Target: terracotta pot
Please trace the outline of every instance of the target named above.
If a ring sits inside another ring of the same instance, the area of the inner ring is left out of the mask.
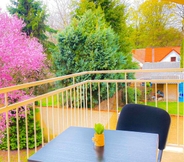
[[[105,144],[105,139],[104,134],[96,134],[95,132],[93,139],[92,139],[96,147],[97,146],[104,146]]]

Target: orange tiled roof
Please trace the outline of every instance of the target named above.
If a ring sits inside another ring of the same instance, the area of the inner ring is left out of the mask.
[[[154,48],[154,58],[152,56],[152,48],[146,48],[145,62],[155,62],[159,62],[163,59],[170,53],[174,50],[175,51],[179,54],[180,54],[180,47],[164,47],[160,48]],[[153,61],[151,60],[153,59],[155,60]]]
[[[154,48],[154,58],[152,55],[152,48],[141,49],[137,49],[132,51],[134,58],[135,58],[141,62],[143,63],[146,62],[159,62],[163,59],[170,53],[174,50],[175,51],[180,55],[180,47],[162,47],[158,48]]]
[[[145,61],[145,49],[137,49],[132,51],[134,58],[141,62],[142,63],[146,62]]]

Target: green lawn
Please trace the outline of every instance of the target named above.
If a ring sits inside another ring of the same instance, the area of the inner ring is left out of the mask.
[[[184,103],[182,102],[177,102],[179,103],[175,102],[168,102],[168,109],[167,108],[166,102],[157,102],[157,107],[161,108],[165,110],[169,110],[168,111],[169,113],[169,114],[173,115],[177,115],[179,111],[179,114],[183,116],[184,114],[184,108],[183,110],[184,106]],[[154,102],[147,102],[147,105],[154,106],[156,106],[156,103]]]
[[[53,97],[53,102],[54,100],[53,105],[56,106],[57,106],[57,97],[55,94]],[[48,97],[48,106],[52,106],[52,97]],[[47,102],[46,99],[43,99],[42,102],[42,106],[46,107],[47,106]],[[40,106],[40,102],[39,100],[37,105]],[[59,102],[60,102],[60,101],[59,100]]]
[[[154,106],[155,106],[165,110],[168,111],[169,114],[172,115],[177,115],[179,111],[179,115],[184,116],[184,108],[183,110],[184,106],[184,103],[180,102],[179,103],[175,102],[168,102],[168,107],[167,109],[166,102],[157,102],[157,106],[156,105],[156,103],[154,102],[147,102],[147,105]],[[121,111],[122,107],[121,107],[117,110]],[[144,104],[142,105],[146,104],[142,102],[138,104]]]
[[[2,150],[0,150],[0,162],[7,162],[8,160],[7,153],[9,152]],[[15,149],[15,151],[10,151],[10,161],[14,162],[18,161],[18,153]],[[20,150],[20,158],[21,162],[27,162],[27,152],[24,148],[23,150]],[[35,150],[34,149],[30,149],[29,152],[29,156],[33,155],[35,152]],[[40,146],[37,148],[39,149],[42,147]]]
[[[184,114],[184,102],[168,102],[168,109],[166,103],[166,102],[159,101],[158,103],[157,101],[157,107],[161,108],[168,111],[169,113],[169,114],[173,115],[177,115],[179,111],[179,114],[183,116]],[[56,95],[54,95],[53,98],[54,103],[53,105],[56,106],[57,106],[57,102],[58,100]],[[52,106],[52,101],[52,97],[48,97],[48,106]],[[147,102],[147,105],[154,106],[156,106],[156,102]],[[47,104],[46,99],[43,99],[42,102],[42,106],[47,106]],[[38,106],[40,106],[40,102],[38,102]],[[61,98],[60,100],[60,106],[61,104]],[[142,104],[144,104],[143,102]]]

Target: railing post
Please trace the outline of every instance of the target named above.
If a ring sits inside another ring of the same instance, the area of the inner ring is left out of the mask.
[[[6,111],[8,112],[5,112],[6,116],[6,126],[7,140],[7,145],[8,153],[7,151],[8,156],[7,154],[8,158],[8,162],[10,162],[10,146],[9,133],[9,120],[8,113],[10,112]],[[5,100],[5,107],[9,106],[8,105],[8,96],[7,92],[3,94],[6,96],[4,96]]]

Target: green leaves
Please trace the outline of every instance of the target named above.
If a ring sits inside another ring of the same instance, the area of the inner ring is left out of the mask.
[[[34,126],[33,111],[31,107],[28,114],[27,113],[28,121],[28,146],[29,148],[33,148],[35,147],[34,134]],[[12,117],[10,126],[9,127],[10,149],[12,150],[16,150],[18,149],[17,140],[17,131],[16,118],[14,117]],[[19,118],[18,123],[19,121],[19,145],[20,149],[23,149],[27,147],[26,142],[26,129],[25,118]],[[40,124],[37,120],[36,125],[36,134],[37,146],[39,146],[42,142],[42,137]],[[0,150],[7,150],[7,139],[6,130],[5,132],[5,136],[2,140],[2,142],[0,145]]]
[[[101,12],[101,9],[94,10],[96,11],[89,10],[82,16],[78,19],[74,19],[68,27],[63,31],[59,34],[58,45],[61,53],[54,53],[53,58],[55,66],[56,75],[58,76],[71,74],[79,72],[87,71],[110,70],[118,69],[122,69],[122,62],[119,61],[123,54],[117,50],[119,50],[118,37],[110,27],[108,27],[105,21],[104,16]],[[111,77],[113,79],[118,78],[122,78],[122,76],[118,74],[114,75],[106,74],[101,74],[97,76],[93,75],[89,75],[87,78],[82,77],[77,81],[81,81],[84,79],[92,80],[93,79],[107,79]],[[92,90],[93,92],[93,101],[96,105],[98,99],[98,95],[96,89],[96,85],[94,85]],[[107,98],[106,85],[102,85],[101,89],[101,93],[102,99]],[[115,86],[110,86],[110,97],[115,93]]]
[[[11,4],[8,8],[8,10],[12,15],[15,14],[20,18],[23,20],[26,25],[22,30],[22,31],[26,33],[27,36],[34,37],[38,38],[40,43],[42,44],[48,57],[48,59],[51,59],[51,53],[54,51],[53,48],[56,49],[55,44],[54,44],[48,40],[48,37],[46,33],[53,34],[58,32],[47,25],[46,25],[48,14],[47,16],[46,10],[46,6],[43,5],[42,2],[35,0],[18,0],[20,1],[11,0],[12,6]]]
[[[129,12],[129,13],[131,17],[130,21],[132,26],[133,26],[133,30],[130,36],[131,41],[134,47],[132,48],[138,48],[155,47],[176,46],[180,46],[181,41],[183,36],[182,37],[182,33],[177,26],[177,24],[176,20],[177,20],[176,16],[173,11],[175,11],[176,12],[173,4],[167,2],[155,0],[156,1],[154,1],[149,0],[145,1],[140,5],[134,8],[139,8],[136,10],[132,8]]]
[[[97,134],[102,134],[104,131],[104,125],[100,123],[96,123],[98,124],[95,124],[94,129]]]
[[[181,47],[180,52],[181,61],[180,62],[180,68],[184,68],[184,38],[183,38]]]

